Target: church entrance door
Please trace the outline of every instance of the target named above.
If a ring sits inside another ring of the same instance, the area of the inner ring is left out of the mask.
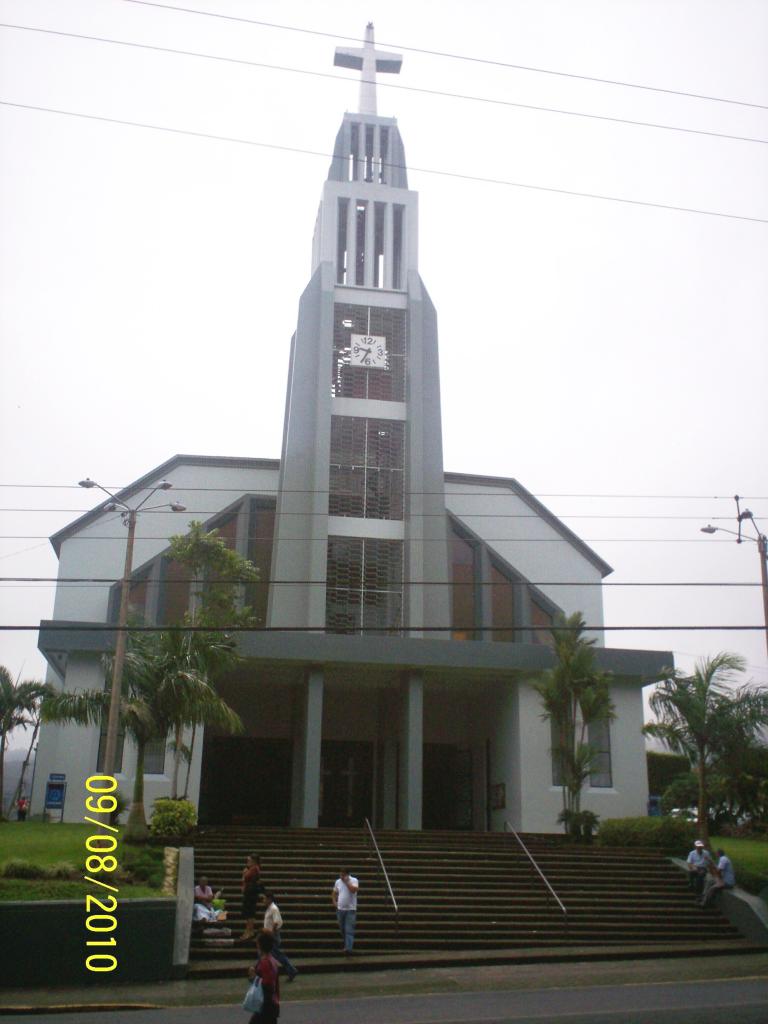
[[[290,817],[292,742],[287,739],[263,739],[251,737],[236,737],[206,736],[203,753],[199,810],[200,824],[239,824],[284,826],[289,824]]]
[[[472,828],[473,815],[472,792],[472,761],[471,750],[447,744],[425,744],[423,752],[423,829],[468,830]]]
[[[366,742],[342,741],[323,741],[321,751],[321,774],[319,823],[321,827],[361,827],[365,817],[371,818],[372,812],[373,774],[373,744]]]

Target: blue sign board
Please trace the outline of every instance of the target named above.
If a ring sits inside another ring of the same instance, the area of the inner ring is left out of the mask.
[[[45,809],[52,809],[63,810],[66,788],[66,782],[60,781],[48,781],[46,784],[45,801]]]

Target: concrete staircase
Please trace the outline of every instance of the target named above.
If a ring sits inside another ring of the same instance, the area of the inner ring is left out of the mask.
[[[524,841],[566,908],[565,917],[511,834],[498,833],[381,831],[375,834],[400,911],[396,917],[381,872],[364,830],[229,827],[202,831],[195,839],[195,875],[206,874],[215,890],[224,887],[230,924],[236,936],[242,932],[239,882],[247,853],[261,856],[263,883],[274,892],[284,918],[284,946],[291,960],[303,971],[437,963],[472,963],[630,955],[726,951],[747,948],[736,929],[715,909],[703,911],[694,903],[682,873],[659,853],[572,846],[555,837],[525,836]],[[194,935],[190,955],[190,977],[241,975],[254,958],[255,946],[206,944],[202,936]],[[331,897],[332,885],[345,865],[361,882],[354,958],[343,958]]]

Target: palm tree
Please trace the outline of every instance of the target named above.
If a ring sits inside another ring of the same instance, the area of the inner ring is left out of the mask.
[[[164,739],[179,721],[184,725],[196,721],[211,723],[231,731],[242,729],[239,717],[216,693],[204,677],[191,664],[178,632],[133,635],[125,660],[120,715],[121,727],[133,740],[138,749],[132,802],[125,833],[125,840],[139,842],[145,840],[148,835],[144,805],[144,761],[147,744],[154,740]],[[104,690],[58,693],[43,703],[43,720],[86,725],[100,724],[109,709],[110,689],[108,685]]]
[[[8,737],[17,726],[25,729],[30,725],[34,726],[39,702],[47,693],[52,692],[48,684],[35,680],[14,683],[11,675],[6,667],[0,665],[0,818],[3,818],[4,760]]]
[[[709,837],[708,822],[709,795],[708,790],[708,773],[721,748],[726,744],[733,745],[735,733],[740,735],[745,743],[751,742],[761,728],[768,724],[768,691],[744,686],[736,690],[731,688],[735,674],[745,671],[745,661],[741,656],[728,652],[722,652],[712,657],[699,660],[692,675],[686,676],[679,672],[671,672],[659,684],[650,699],[650,706],[658,720],[645,726],[644,733],[660,740],[671,750],[686,757],[696,774],[698,786],[698,827],[700,838],[706,843]]]
[[[560,613],[551,631],[556,662],[554,668],[544,671],[533,686],[541,698],[544,710],[541,718],[551,720],[556,738],[552,751],[558,764],[563,796],[563,812],[561,817],[567,829],[580,812],[581,790],[593,767],[596,753],[587,741],[589,725],[616,717],[610,694],[609,677],[599,671],[595,663],[594,640],[584,637],[585,621],[578,611],[567,618]]]

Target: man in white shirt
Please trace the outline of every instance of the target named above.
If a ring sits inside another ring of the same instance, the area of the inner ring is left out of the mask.
[[[292,982],[298,973],[296,969],[282,950],[281,941],[281,931],[283,924],[282,916],[272,893],[267,891],[262,898],[265,911],[263,926],[263,930],[271,935],[273,940],[273,946],[271,954],[286,970],[288,982]]]
[[[686,862],[689,875],[689,886],[697,897],[701,897],[709,868],[712,863],[712,859],[702,840],[697,839],[687,858]]]
[[[332,900],[336,910],[340,930],[344,945],[344,953],[348,955],[353,951],[359,883],[357,878],[351,875],[347,869],[341,869],[339,878],[335,882],[332,894]]]

